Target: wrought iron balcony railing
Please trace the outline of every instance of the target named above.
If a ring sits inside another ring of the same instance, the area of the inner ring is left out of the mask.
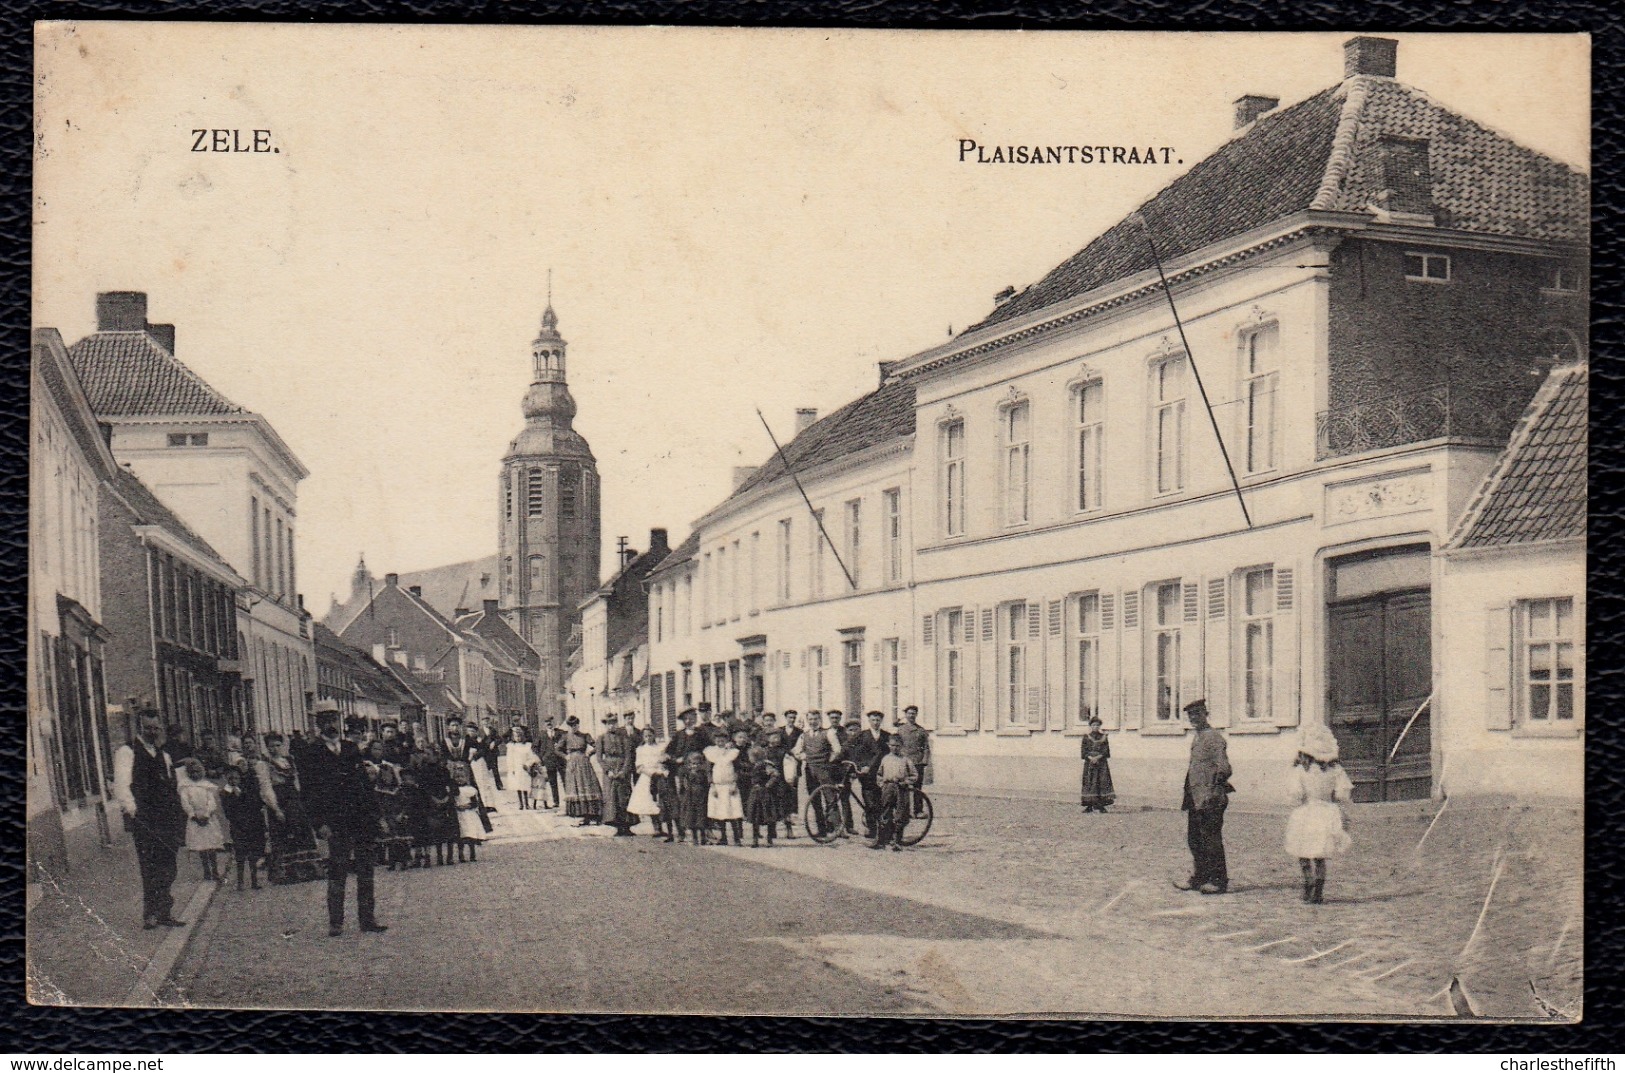
[[[1473,442],[1505,442],[1528,399],[1508,386],[1466,388],[1443,384],[1323,411],[1317,415],[1317,456],[1320,460],[1444,438]]]

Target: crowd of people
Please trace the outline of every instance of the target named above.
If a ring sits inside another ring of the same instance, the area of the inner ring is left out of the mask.
[[[744,846],[744,827],[750,825],[752,848],[775,845],[776,838],[794,839],[803,799],[825,785],[856,785],[861,796],[863,832],[872,848],[899,850],[916,802],[910,792],[930,780],[930,735],[918,722],[918,709],[910,705],[893,731],[885,731],[883,713],[843,716],[838,710],[799,712],[744,714],[714,711],[705,703],[679,713],[679,727],[663,742],[652,727],[636,728],[633,715],[604,717],[605,731],[595,739],[581,731],[578,718],[544,732],[549,755],[563,757],[563,809],[581,825],[614,826],[616,837],[632,837],[634,827],[648,820],[652,835],[669,843]],[[820,821],[846,838],[859,833],[844,794],[839,815],[819,816]]]

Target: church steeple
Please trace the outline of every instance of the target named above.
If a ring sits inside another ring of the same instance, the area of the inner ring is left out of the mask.
[[[532,360],[532,382],[521,407],[527,420],[554,419],[567,428],[576,413],[576,405],[567,387],[566,364],[567,343],[557,329],[558,319],[549,300],[542,318],[541,330],[531,344]]]

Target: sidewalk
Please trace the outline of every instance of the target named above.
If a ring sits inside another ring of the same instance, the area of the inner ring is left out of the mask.
[[[128,834],[116,828],[113,846],[101,846],[94,824],[68,833],[69,857],[76,864],[67,874],[42,880],[27,915],[26,987],[28,1000],[33,1004],[111,1006],[146,1005],[178,958],[214,892],[215,884],[200,882],[196,855],[181,854],[179,876],[173,888],[176,916],[188,922],[188,928],[146,930],[142,927],[140,883],[133,844]]]

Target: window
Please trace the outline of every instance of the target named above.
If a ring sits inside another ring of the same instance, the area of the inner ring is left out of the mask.
[[[1000,610],[1000,656],[1002,677],[1001,706],[1007,723],[1016,724],[1024,722],[1028,671],[1028,605],[1024,601],[1004,605]]]
[[[751,533],[750,544],[750,559],[748,573],[749,597],[749,610],[752,615],[756,614],[760,611],[759,588],[760,558],[760,531]]]
[[[272,518],[269,506],[262,508],[263,523],[265,590],[271,591],[275,583],[275,563],[276,557],[273,551],[273,543]]]
[[[889,638],[881,642],[882,662],[882,681],[885,709],[895,722],[900,716],[900,687],[901,681],[900,666],[901,642],[899,638]]]
[[[1276,467],[1276,405],[1278,381],[1278,325],[1270,324],[1250,333],[1243,340],[1243,385],[1245,432],[1244,441],[1244,463],[1246,472],[1256,474]]]
[[[512,593],[514,582],[513,572],[514,562],[512,557],[504,557],[502,564],[501,584],[504,595]]]
[[[386,642],[388,647],[394,648],[399,646],[399,641],[398,632],[396,627],[391,626],[386,628]]]
[[[941,427],[943,476],[944,532],[949,536],[962,535],[965,531],[966,520],[965,441],[965,430],[963,421],[954,421]]]
[[[1003,410],[1004,456],[1004,520],[1006,525],[1026,524],[1030,517],[1030,403],[1022,402],[1008,406]]]
[[[1519,648],[1520,666],[1519,702],[1522,708],[1521,715],[1526,725],[1538,727],[1573,725],[1576,717],[1576,630],[1573,599],[1565,598],[1523,600],[1518,606],[1521,637]]]
[[[511,520],[514,512],[514,498],[513,475],[505,472],[502,482],[504,494],[504,503],[505,517]]]
[[[863,682],[863,653],[864,643],[861,637],[845,639],[842,644],[845,682],[845,711],[861,714],[865,710]]]
[[[531,555],[528,560],[528,592],[542,598],[546,591],[546,560],[544,555]]]
[[[1566,265],[1557,265],[1552,268],[1547,284],[1547,289],[1555,291],[1570,292],[1580,291],[1581,281],[1580,273],[1577,267]]]
[[[1451,278],[1451,265],[1450,258],[1444,255],[1415,253],[1405,254],[1406,278],[1413,281],[1448,282]]]
[[[276,518],[275,523],[275,535],[274,542],[276,566],[276,590],[279,596],[287,593],[286,576],[286,562],[284,552],[284,525],[281,518]]]
[[[886,541],[885,556],[886,582],[894,583],[902,580],[902,526],[901,493],[900,489],[888,489],[883,494],[886,517]]]
[[[808,706],[821,710],[824,706],[824,676],[826,664],[826,649],[822,646],[813,646],[808,649],[807,662],[809,675],[808,682]]]
[[[1104,422],[1103,384],[1098,380],[1080,385],[1075,391],[1076,415],[1077,473],[1074,509],[1078,511],[1098,510],[1103,504],[1103,446]]]
[[[791,596],[791,586],[793,555],[793,523],[791,519],[783,519],[778,522],[779,536],[779,547],[777,575],[777,598],[780,603],[789,603]]]
[[[169,433],[167,439],[168,447],[208,446],[209,440],[209,433]]]
[[[700,620],[703,628],[709,627],[711,619],[712,596],[715,584],[714,573],[711,567],[712,554],[708,552],[703,555],[701,575],[701,599]]]
[[[1153,385],[1153,456],[1155,493],[1161,495],[1177,492],[1185,487],[1186,359],[1181,355],[1154,363],[1152,371]]]
[[[1101,619],[1100,597],[1098,593],[1088,593],[1077,597],[1074,605],[1075,631],[1073,646],[1074,704],[1074,726],[1087,727],[1089,720],[1100,713]]]
[[[855,588],[861,584],[860,566],[861,540],[861,499],[846,501],[844,513],[847,551],[846,565],[851,578],[851,584]]]
[[[693,668],[685,665],[682,670],[682,703],[685,709],[694,706],[693,681]]]
[[[701,698],[703,703],[714,704],[711,683],[711,665],[702,665],[700,669],[701,691]]]
[[[809,580],[810,584],[809,595],[813,600],[823,597],[826,551],[823,525],[824,513],[821,509],[814,511],[814,524],[810,529],[811,547],[809,557],[810,569]]]
[[[1153,711],[1158,722],[1171,723],[1181,718],[1182,701],[1180,688],[1182,619],[1181,584],[1177,580],[1153,585],[1152,598],[1154,619],[1150,639],[1153,647],[1151,657],[1151,684],[1153,691]]]
[[[742,588],[740,575],[741,569],[741,541],[735,540],[732,545],[730,585],[731,589],[730,600],[731,620],[738,620],[741,612]]]
[[[250,512],[251,530],[251,544],[253,551],[253,581],[256,586],[262,586],[261,547],[259,532],[259,521],[260,513],[257,497],[251,496],[251,508]]]
[[[1269,567],[1245,571],[1241,576],[1239,627],[1241,638],[1242,717],[1247,720],[1270,721],[1274,719],[1274,625],[1273,616],[1276,605],[1274,573]]]
[[[656,644],[664,641],[664,619],[665,615],[664,598],[661,589],[657,586],[654,591],[652,601],[654,605],[654,631]]]
[[[718,546],[716,553],[715,594],[716,623],[726,622],[728,615],[728,602],[732,596],[726,572],[727,566],[727,545]]]
[[[559,483],[559,499],[561,516],[565,518],[576,518],[578,510],[578,500],[577,473],[572,469],[565,469],[560,472]]]
[[[537,517],[543,515],[545,508],[544,471],[539,467],[532,467],[526,473],[526,503],[527,517]]]
[[[955,609],[941,612],[940,641],[940,665],[939,679],[941,686],[940,706],[946,722],[951,725],[964,725],[968,717],[965,673],[971,623],[963,610]]]
[[[693,630],[694,598],[694,579],[691,571],[683,578],[683,589],[684,629],[685,635],[691,635]],[[690,692],[685,687],[685,693]]]

